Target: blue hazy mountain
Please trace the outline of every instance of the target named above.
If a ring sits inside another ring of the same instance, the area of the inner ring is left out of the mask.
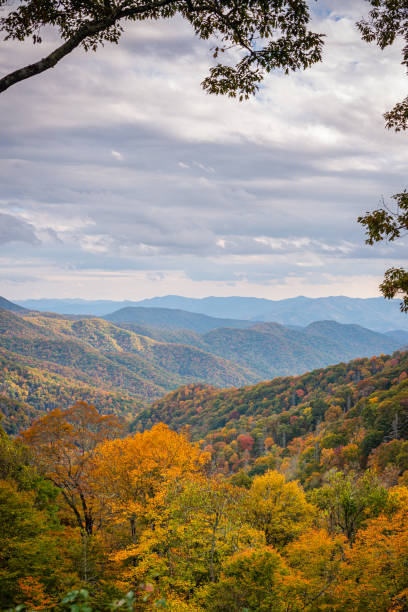
[[[385,332],[386,335],[392,338],[400,343],[406,345],[404,346],[408,346],[408,331],[399,329],[400,330],[393,330]]]
[[[318,298],[299,297],[281,300],[270,300],[259,298],[235,297],[209,297],[198,299],[172,295],[137,301],[117,301],[101,300],[91,301],[76,299],[63,300],[51,299],[18,301],[20,305],[30,309],[56,312],[62,314],[86,314],[103,316],[125,307],[169,308],[202,314],[216,318],[276,322],[286,325],[304,327],[315,321],[330,320],[345,324],[356,324],[381,332],[400,329],[408,331],[408,315],[401,313],[399,309],[399,300],[386,300],[382,297],[374,298],[352,298],[341,296]]]
[[[116,323],[129,323],[143,325],[150,327],[168,330],[182,329],[202,333],[222,327],[233,328],[247,328],[253,326],[254,321],[246,320],[217,318],[202,314],[190,312],[183,310],[167,308],[126,307],[103,317],[108,321]]]
[[[76,315],[84,315],[103,316],[110,313],[115,310],[127,306],[138,305],[138,302],[126,301],[98,300],[70,299],[51,299],[46,298],[42,299],[37,299],[17,300],[18,304],[28,309],[43,312],[50,312],[59,314]]]
[[[258,321],[275,322],[285,325],[306,326],[315,321],[330,320],[345,324],[356,324],[383,332],[397,328],[408,330],[408,316],[399,311],[399,300],[386,300],[382,297],[376,298],[351,298],[343,296],[337,296],[321,298],[310,298],[302,296],[281,300],[269,300],[254,298],[231,297],[225,298],[210,297],[201,299],[183,298],[179,296],[167,296],[160,298],[154,298],[139,302],[137,306],[177,308],[216,317],[250,319]]]

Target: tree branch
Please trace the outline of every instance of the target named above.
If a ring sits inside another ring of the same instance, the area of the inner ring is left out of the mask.
[[[87,38],[95,35],[109,28],[122,18],[130,18],[135,15],[144,13],[148,11],[165,7],[167,5],[174,3],[175,0],[162,0],[155,3],[132,8],[126,8],[113,11],[103,19],[90,21],[83,25],[64,43],[47,56],[36,62],[19,69],[7,75],[0,79],[0,93],[6,90],[13,85],[28,78],[39,74],[53,67],[62,59],[76,48]]]
[[[41,73],[53,67],[64,57],[77,47],[84,39],[97,33],[106,28],[111,26],[116,20],[106,20],[96,22],[92,22],[82,27],[67,41],[44,58],[34,63],[19,69],[11,73],[0,79],[0,93],[4,91],[14,84]]]

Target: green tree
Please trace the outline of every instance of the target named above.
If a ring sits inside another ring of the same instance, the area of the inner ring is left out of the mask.
[[[407,5],[405,1],[385,0],[368,0],[372,6],[368,19],[361,20],[358,25],[364,40],[368,42],[375,42],[382,49],[393,44],[397,38],[402,38],[405,42],[402,52],[403,59],[401,63],[408,68],[408,30]],[[383,240],[392,242],[408,230],[408,194],[405,190],[393,196],[397,206],[393,210],[383,202],[383,206],[358,218],[359,222],[365,227],[367,236],[366,243],[370,245]],[[408,272],[403,268],[392,267],[386,270],[383,282],[379,285],[383,296],[389,299],[398,296],[402,296],[401,311],[408,312]],[[408,95],[404,100],[396,104],[393,109],[385,113],[386,127],[398,131],[405,131],[408,127]]]
[[[392,242],[404,235],[408,229],[408,193],[406,190],[391,197],[397,203],[394,211],[384,203],[382,207],[371,212],[368,212],[363,216],[358,217],[358,221],[365,227],[367,236],[366,243],[370,245],[384,240]],[[380,285],[380,289],[385,298],[391,299],[397,296],[401,296],[401,312],[408,312],[408,271],[403,268],[392,267],[386,270],[383,282]],[[408,114],[408,97],[407,99],[407,112]]]
[[[35,505],[35,494],[31,492],[24,492],[18,491],[17,486],[11,482],[0,481],[0,546],[0,609],[5,610],[12,602],[23,603],[17,600],[22,596],[21,585],[25,578],[38,577],[50,590],[57,585],[58,567],[62,564],[57,552],[56,539],[52,536],[50,520],[46,512],[37,509]]]
[[[284,594],[283,579],[288,572],[284,562],[278,553],[272,547],[263,547],[258,550],[248,550],[235,554],[225,562],[220,579],[217,583],[203,588],[199,598],[204,600],[205,609],[215,612],[280,612],[288,609]]]
[[[393,44],[397,38],[403,38],[405,45],[402,50],[403,63],[408,69],[408,32],[407,5],[404,0],[366,0],[371,4],[372,8],[367,19],[360,20],[357,25],[362,35],[363,40],[370,43],[375,42],[382,50]],[[392,110],[385,113],[386,125],[389,129],[394,129],[397,131],[408,129],[408,96],[403,101],[396,104]]]
[[[49,609],[60,589],[66,588],[77,576],[74,569],[74,561],[69,557],[75,547],[71,530],[62,528],[58,516],[58,490],[48,481],[41,477],[32,465],[29,452],[19,441],[11,440],[0,428],[0,609],[4,610],[11,605],[27,603],[30,609]]]
[[[353,541],[357,531],[364,526],[367,520],[377,516],[385,509],[388,498],[387,490],[380,484],[376,476],[369,471],[359,476],[354,473],[332,472],[327,483],[312,493],[312,501],[322,510],[330,533],[343,533],[349,540]]]
[[[31,37],[35,44],[41,43],[40,29],[52,25],[65,42],[42,60],[12,72],[0,79],[0,93],[16,83],[53,67],[76,47],[81,46],[86,50],[95,50],[106,42],[118,43],[126,22],[165,19],[180,16],[188,21],[199,38],[206,39],[214,36],[218,43],[214,50],[214,58],[223,55],[232,48],[238,48],[241,56],[237,64],[219,63],[210,69],[210,74],[203,82],[204,89],[211,93],[226,93],[231,96],[247,97],[255,92],[265,73],[277,68],[287,72],[305,68],[321,60],[322,36],[309,30],[310,14],[306,0],[274,0],[267,2],[261,0],[156,0],[65,0],[42,2],[35,0],[23,0],[16,9],[10,11],[0,19],[0,28],[8,39],[24,40]],[[6,5],[8,0],[0,0],[0,7]]]

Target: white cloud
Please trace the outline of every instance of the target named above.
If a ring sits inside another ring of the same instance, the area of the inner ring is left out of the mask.
[[[77,50],[52,70],[9,89],[2,97],[0,157],[1,213],[13,217],[12,230],[21,243],[5,240],[0,255],[8,259],[7,272],[0,282],[0,293],[12,298],[70,295],[81,289],[83,297],[130,297],[177,292],[193,295],[240,293],[268,297],[323,294],[374,295],[385,266],[401,262],[402,245],[365,247],[363,231],[356,222],[357,216],[405,186],[408,155],[406,136],[385,131],[382,113],[405,95],[406,79],[400,58],[400,44],[383,52],[361,41],[353,22],[367,11],[367,2],[326,0],[316,4],[315,29],[328,34],[324,62],[307,71],[286,76],[276,73],[268,75],[258,96],[244,103],[205,94],[199,85],[210,63],[209,42],[196,40],[189,25],[179,21],[130,24],[119,46],[106,46],[93,55]],[[0,65],[3,73],[29,61],[42,49],[10,41],[5,43]]]
[[[119,151],[113,150],[112,149],[111,153],[114,158],[120,161],[123,161],[124,157],[123,156]]]

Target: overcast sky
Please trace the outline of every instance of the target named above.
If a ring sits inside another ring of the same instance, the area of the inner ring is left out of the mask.
[[[355,222],[358,216],[407,186],[408,136],[385,131],[382,113],[406,96],[406,79],[398,45],[383,52],[361,41],[354,22],[368,11],[367,1],[319,0],[314,6],[314,30],[327,34],[324,62],[303,73],[269,75],[257,97],[243,103],[203,93],[200,84],[211,62],[210,44],[196,39],[187,23],[177,20],[130,25],[118,46],[108,45],[95,54],[77,50],[52,70],[17,85],[0,95],[0,294],[10,299],[57,297],[134,299],[174,293],[195,297],[241,295],[279,299],[303,294],[312,297],[330,295],[375,296],[385,267],[405,264],[406,248],[402,242],[373,248],[364,245],[364,230]],[[4,74],[44,55],[57,42],[50,37],[43,47],[0,42],[0,72]]]

